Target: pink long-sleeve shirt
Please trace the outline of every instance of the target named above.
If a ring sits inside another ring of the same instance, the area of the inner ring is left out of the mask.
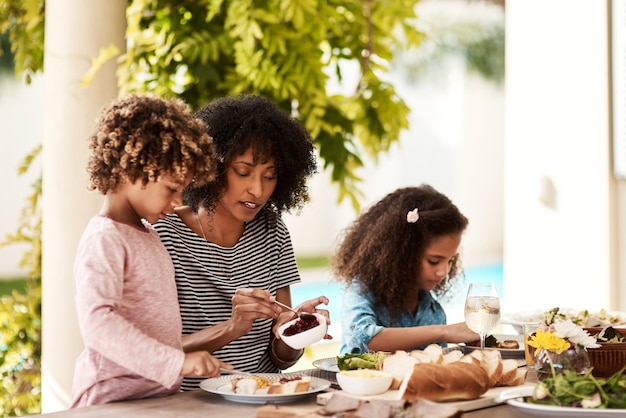
[[[182,326],[171,259],[152,226],[145,222],[145,230],[101,216],[90,219],[79,244],[74,269],[75,295],[79,324],[85,347],[76,362],[72,392],[72,408],[123,400],[167,395],[178,391],[181,380],[180,374],[184,359],[181,340]]]

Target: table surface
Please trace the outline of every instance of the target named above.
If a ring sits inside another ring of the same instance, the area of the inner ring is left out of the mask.
[[[81,417],[85,418],[104,417],[144,417],[148,418],[169,417],[197,417],[222,416],[230,418],[256,418],[257,410],[263,405],[233,402],[226,400],[219,395],[200,390],[182,392],[166,397],[127,401],[74,409],[32,416],[55,417]],[[463,413],[463,417],[500,418],[527,418],[527,415],[521,414],[508,405],[504,404]],[[300,397],[297,401],[279,405],[282,407],[297,407],[302,410],[314,411],[322,407],[316,403],[317,394]],[[316,369],[301,371],[301,373],[326,379],[335,383],[334,373],[324,371]]]

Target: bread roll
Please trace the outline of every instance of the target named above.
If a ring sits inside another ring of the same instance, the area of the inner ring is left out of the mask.
[[[443,359],[442,364],[447,364],[458,361],[464,356],[463,352],[459,350],[451,350],[443,355]]]
[[[409,401],[414,401],[421,398],[437,402],[444,401],[477,399],[490,388],[488,373],[482,367],[469,363],[454,362],[446,365],[425,363],[414,364],[412,370],[406,376],[399,389],[400,398]]]
[[[409,353],[405,351],[399,350],[383,359],[380,366],[380,370],[393,374],[393,380],[390,389],[393,390],[398,389],[407,374],[413,365],[419,363],[420,361],[417,357],[409,355]],[[425,353],[423,361],[429,361],[429,358]]]
[[[503,368],[501,355],[498,350],[484,349],[486,350],[475,350],[468,354],[462,357],[459,361],[480,366],[482,368],[487,372],[490,380],[490,387],[493,387],[497,385],[501,377]]]
[[[274,382],[269,386],[267,394],[289,394],[305,392],[309,391],[311,380],[311,376],[300,376],[290,379],[282,379],[278,382]]]
[[[500,377],[497,382],[496,386],[509,386],[509,383],[515,379],[517,375],[518,362],[514,359],[502,359],[502,372]]]
[[[438,344],[431,344],[424,348],[423,352],[427,354],[430,359],[430,363],[437,364],[442,363],[443,359],[443,351],[442,347]]]

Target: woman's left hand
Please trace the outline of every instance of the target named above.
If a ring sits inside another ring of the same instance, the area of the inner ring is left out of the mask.
[[[325,296],[320,296],[306,301],[302,303],[294,309],[298,312],[302,312],[317,313],[325,317],[327,325],[331,323],[329,311],[326,309],[318,309],[317,306],[321,304],[328,305],[329,299]],[[294,315],[293,312],[283,312],[277,319],[274,328],[274,333],[279,340],[280,338],[278,329],[281,325],[294,319]],[[332,335],[326,334],[323,339],[332,339]]]

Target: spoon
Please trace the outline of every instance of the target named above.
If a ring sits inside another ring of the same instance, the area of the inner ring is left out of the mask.
[[[278,305],[283,308],[284,308],[293,312],[300,318],[304,321],[307,322],[311,322],[316,319],[317,319],[316,316],[310,313],[304,312],[299,312],[292,308],[276,300],[273,302]]]

